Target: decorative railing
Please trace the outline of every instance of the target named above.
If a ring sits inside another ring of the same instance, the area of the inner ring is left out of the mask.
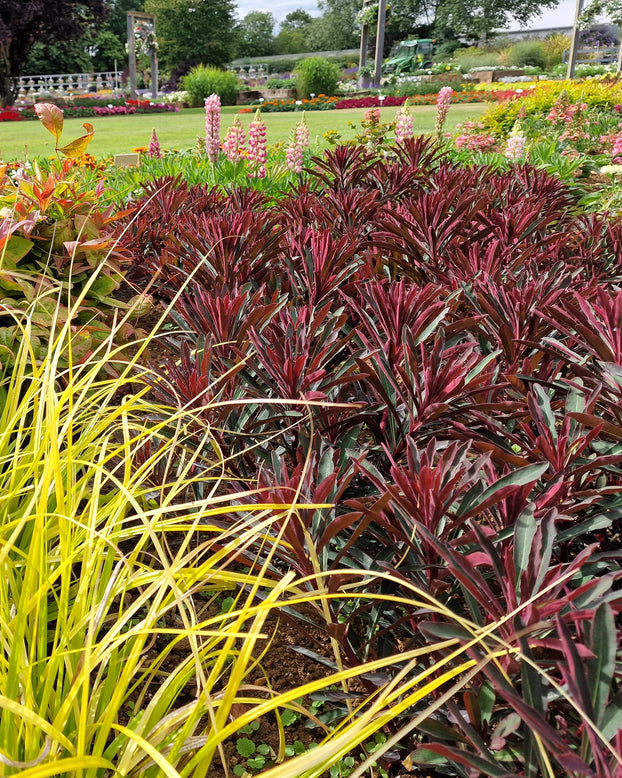
[[[229,66],[229,70],[236,73],[241,81],[264,79],[268,78],[268,67],[265,63],[261,64],[254,64],[249,63]]]
[[[31,75],[20,78],[18,85],[18,91],[17,102],[24,102],[39,98],[78,96],[93,92],[98,92],[106,90],[117,91],[121,86],[121,71],[108,71],[104,72],[65,74]]]

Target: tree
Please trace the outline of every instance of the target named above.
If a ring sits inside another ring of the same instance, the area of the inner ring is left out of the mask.
[[[436,29],[448,29],[470,41],[485,40],[487,36],[495,30],[502,29],[508,27],[512,20],[524,25],[533,17],[540,13],[542,9],[556,6],[560,0],[524,0],[520,3],[510,0],[440,0],[436,6],[434,16]]]
[[[96,71],[110,71],[114,69],[116,63],[117,68],[123,69],[127,61],[127,53],[125,48],[125,44],[115,33],[108,29],[103,29],[98,34],[91,48],[91,54],[92,68]]]
[[[145,0],[145,11],[156,15],[156,31],[160,47],[159,56],[163,66],[171,69],[185,64],[186,68],[192,65],[204,64],[222,67],[233,59],[236,47],[236,40],[234,10],[235,6],[233,0]]]
[[[313,17],[309,13],[302,9],[297,9],[287,14],[281,24],[281,30],[294,31],[302,30],[305,31],[313,21]]]
[[[92,67],[91,59],[87,50],[91,41],[89,35],[85,35],[76,41],[64,42],[53,41],[48,43],[35,42],[26,61],[20,71],[20,76],[25,76],[37,74],[57,74],[89,72]]]
[[[267,56],[273,54],[275,49],[273,32],[276,22],[272,12],[252,11],[245,15],[237,29],[238,33],[238,40],[237,57],[246,57]]]
[[[77,41],[90,26],[104,17],[106,10],[104,0],[18,0],[3,0],[0,4],[0,102],[4,105],[10,105],[14,102],[17,92],[17,83],[22,70],[35,43],[47,44]]]
[[[345,49],[358,47],[360,36],[360,26],[356,18],[362,7],[362,0],[319,0],[318,5],[323,12],[322,16],[315,18],[309,28],[309,41],[311,45],[311,50],[317,51]]]
[[[281,29],[275,38],[275,53],[280,54],[290,54],[311,51],[308,39],[310,28],[313,22],[313,17],[308,13],[302,9],[297,9],[287,14],[281,25]]]

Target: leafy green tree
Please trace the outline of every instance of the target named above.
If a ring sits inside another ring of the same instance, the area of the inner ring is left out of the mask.
[[[145,12],[156,14],[156,32],[160,47],[159,58],[164,68],[173,68],[185,64],[204,64],[222,67],[233,59],[237,44],[236,40],[234,11],[235,7],[233,0],[145,0]]]
[[[313,21],[313,17],[308,13],[302,9],[297,9],[287,14],[281,25],[281,29],[275,38],[275,53],[280,54],[290,54],[310,51],[309,36],[309,31]]]
[[[104,29],[99,32],[91,48],[92,69],[96,71],[109,71],[114,69],[116,62],[117,68],[123,69],[127,61],[127,53],[125,48],[125,44],[113,31]]]
[[[127,11],[143,11],[144,0],[105,0],[108,12],[103,24],[97,30],[94,39],[89,45],[89,51],[92,61],[90,69],[97,71],[106,71],[113,70],[116,65],[121,70],[127,67],[128,59],[126,48],[127,40]]]
[[[75,41],[62,42],[52,41],[48,43],[38,42],[33,45],[26,62],[22,68],[20,75],[49,74],[79,73],[90,71],[92,67],[91,59],[87,50],[91,42],[90,35],[85,35]]]
[[[109,11],[102,29],[114,33],[123,44],[124,46],[127,41],[127,11],[144,11],[144,0],[106,0]]]
[[[440,29],[447,28],[455,34],[464,36],[470,41],[485,40],[494,30],[506,28],[513,19],[524,25],[533,17],[540,13],[542,9],[556,6],[560,0],[524,0],[520,3],[516,3],[512,0],[439,0],[434,10],[435,28]]]
[[[15,0],[1,0],[0,5],[0,102],[4,105],[12,105],[17,93],[17,82],[36,43],[45,45],[60,44],[74,44],[81,39],[86,30],[93,29],[96,22],[103,19],[107,9],[103,0]]]
[[[281,29],[290,31],[301,30],[306,30],[313,21],[313,17],[303,9],[297,9],[290,12],[286,15],[281,24]]]
[[[238,34],[238,40],[237,57],[267,56],[275,53],[274,32],[276,21],[272,13],[260,11],[252,11],[245,16],[237,28]]]
[[[319,0],[318,5],[323,12],[322,16],[315,18],[309,28],[309,41],[312,51],[334,50],[351,48],[355,48],[359,45],[360,37],[360,26],[356,18],[362,7],[362,0]]]

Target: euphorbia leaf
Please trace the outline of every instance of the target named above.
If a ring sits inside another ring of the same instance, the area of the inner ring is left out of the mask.
[[[64,116],[62,110],[53,104],[42,103],[34,106],[35,112],[44,126],[51,134],[55,136],[57,144],[59,142],[63,129]]]
[[[90,123],[86,122],[81,125],[85,128],[86,134],[76,139],[65,146],[57,149],[57,150],[73,160],[83,155],[94,134],[94,128]]]
[[[587,660],[587,673],[589,686],[592,690],[594,710],[596,723],[600,725],[605,712],[606,704],[611,688],[615,666],[617,642],[614,615],[610,606],[606,603],[602,603],[596,610],[591,627],[591,638],[589,646],[596,658]]]
[[[530,557],[533,552],[532,546],[534,537],[537,530],[537,525],[534,516],[534,509],[533,505],[529,505],[521,514],[516,522],[514,537],[514,562],[516,577],[515,584],[517,592],[520,594],[522,573],[527,569]]]
[[[622,728],[622,692],[618,692],[609,703],[605,711],[600,727],[600,732],[605,739],[609,740],[615,736]]]
[[[468,513],[472,515],[475,511],[480,511],[494,503],[494,495],[501,490],[507,487],[516,486],[523,486],[536,481],[544,474],[549,467],[548,463],[536,464],[518,469],[502,477],[496,481],[479,495],[474,494],[472,495],[468,494],[461,504],[456,514],[458,518]],[[473,499],[466,499],[471,496]]]
[[[489,761],[466,751],[459,750],[440,743],[430,743],[410,754],[410,757],[414,763],[419,763],[428,764],[439,763],[430,756],[431,752],[450,761],[478,770],[484,775],[501,777],[507,775],[507,770],[502,766]]]

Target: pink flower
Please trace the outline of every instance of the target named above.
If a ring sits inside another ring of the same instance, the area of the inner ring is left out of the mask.
[[[525,155],[526,138],[517,123],[508,137],[505,150],[505,156],[511,161],[516,163],[523,159]]]
[[[408,101],[407,100],[398,111],[396,116],[395,137],[396,142],[403,143],[407,138],[412,137],[414,128],[414,122]]]
[[[310,133],[308,125],[306,121],[305,112],[303,111],[301,119],[298,123],[296,127],[296,137],[302,148],[308,148],[310,141]]]
[[[303,116],[296,126],[292,130],[288,147],[286,151],[286,163],[289,169],[297,173],[302,172],[303,156],[303,151],[309,144],[310,135],[308,126],[303,111]]]
[[[221,103],[218,94],[211,94],[205,101],[205,108],[206,118],[205,123],[206,135],[205,148],[208,159],[213,163],[217,161],[219,153],[220,143],[220,117]]]
[[[249,170],[249,175],[252,177],[262,178],[266,176],[267,146],[266,131],[266,126],[261,116],[260,110],[257,109],[254,120],[250,123],[249,132],[249,148],[248,152]]]
[[[302,170],[303,154],[303,149],[297,137],[296,129],[294,129],[291,134],[289,143],[286,152],[286,164],[289,169],[296,173],[300,173]]]
[[[491,151],[495,149],[496,141],[494,136],[483,133],[477,134],[463,134],[456,137],[455,143],[458,148],[465,148],[472,151]]]
[[[228,159],[234,162],[238,160],[245,150],[245,142],[246,138],[244,129],[237,115],[228,131],[222,146],[222,148]]]
[[[159,159],[162,157],[161,149],[159,141],[157,137],[155,127],[152,132],[148,149],[148,153],[149,157]]]
[[[440,89],[438,94],[436,103],[437,107],[437,113],[435,125],[435,131],[438,136],[440,136],[445,123],[451,102],[451,98],[454,90],[449,86],[445,86]]]

